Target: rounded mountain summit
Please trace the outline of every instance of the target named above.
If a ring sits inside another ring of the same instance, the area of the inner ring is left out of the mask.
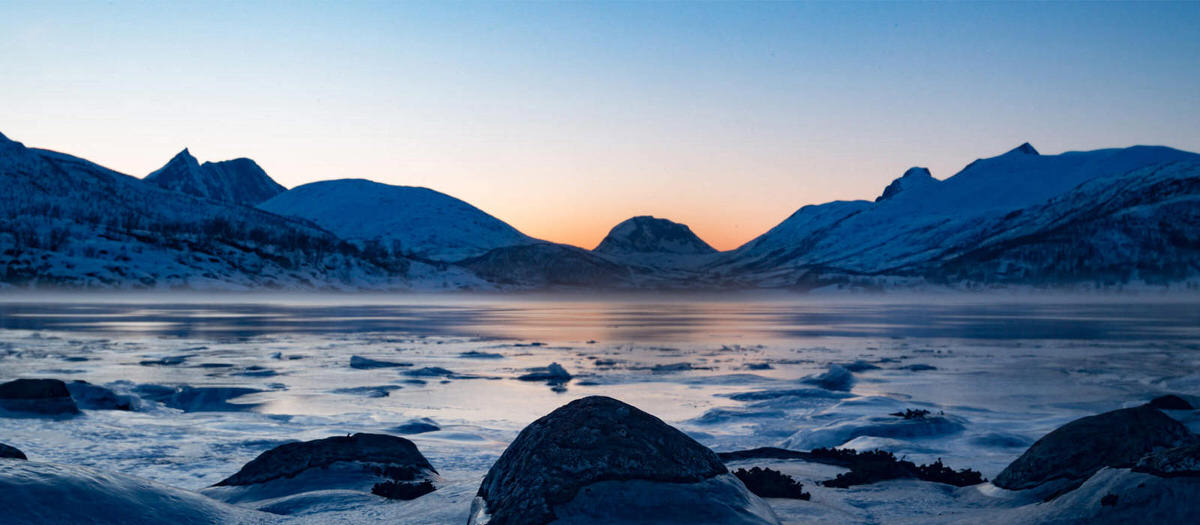
[[[593,251],[605,255],[619,255],[649,253],[660,253],[687,255],[698,255],[716,253],[717,251],[694,234],[687,225],[651,216],[635,216],[616,225]]]

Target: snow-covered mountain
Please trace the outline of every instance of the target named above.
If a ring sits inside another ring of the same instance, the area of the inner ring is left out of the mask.
[[[27,147],[0,135],[0,283],[19,286],[112,287],[176,287],[233,289],[294,287],[305,288],[433,288],[482,285],[482,281],[458,269],[442,270],[389,253],[366,253],[325,231],[305,223],[243,206],[223,203],[165,189],[69,155]]]
[[[540,242],[525,235],[506,223],[459,199],[422,187],[396,186],[359,179],[342,179],[305,184],[283,193],[259,205],[261,209],[281,215],[305,219],[347,240],[363,243],[376,243],[386,249],[420,259],[450,262],[478,256],[496,248],[531,244]]]
[[[217,201],[253,206],[287,190],[267,175],[252,159],[242,158],[218,162],[206,162],[201,165],[193,155],[185,148],[161,168],[147,175],[144,180],[163,188]]]
[[[467,203],[429,189],[391,186],[360,180],[337,180],[304,185],[248,208],[244,180],[270,180],[247,159],[201,165],[185,151],[144,181],[66,154],[26,147],[0,134],[0,286],[364,289],[465,289],[612,288],[624,289],[813,288],[832,284],[868,287],[937,285],[964,288],[1005,285],[1117,287],[1132,283],[1200,286],[1200,155],[1163,147],[1142,146],[1043,156],[1027,143],[997,157],[975,161],[952,177],[939,181],[925,168],[911,168],[872,201],[841,201],[802,207],[779,225],[735,251],[716,252],[683,225],[650,217],[636,217],[618,224],[594,251],[534,240]],[[163,181],[183,181],[164,190]]]
[[[1130,184],[1146,175],[1145,169],[1175,163],[1200,161],[1200,155],[1164,147],[1141,146],[1044,156],[1026,143],[1000,156],[976,161],[948,179],[935,180],[922,168],[911,169],[891,184],[876,201],[842,201],[803,207],[778,226],[724,257],[715,272],[758,286],[808,286],[819,282],[822,275],[861,276],[903,276],[937,280],[952,278],[937,273],[937,261],[948,261],[987,244],[990,238],[1014,227],[1017,219],[1061,212],[1061,203],[1053,210],[1041,208],[1053,199],[1064,197],[1100,181],[1123,181]],[[1184,209],[1195,205],[1185,187],[1174,187],[1168,195],[1182,200]],[[997,276],[967,271],[959,265],[953,275],[991,282]],[[1090,205],[1085,194],[1076,194],[1069,201],[1079,209]],[[1040,281],[1067,277],[1058,273],[1026,277]],[[1200,233],[1194,226],[1187,235],[1194,240]]]

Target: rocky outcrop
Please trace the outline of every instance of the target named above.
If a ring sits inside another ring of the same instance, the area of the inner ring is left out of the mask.
[[[775,523],[775,516],[728,471],[715,453],[657,418],[623,402],[607,397],[593,396],[571,402],[527,426],[487,473],[479,490],[472,522],[486,522],[492,525],[548,523],[557,520],[616,522],[636,516],[653,521],[654,513],[670,512],[676,522],[692,522]]]
[[[1029,488],[1054,480],[1085,480],[1104,467],[1132,467],[1143,457],[1159,448],[1174,448],[1193,435],[1185,426],[1154,408],[1144,405],[1137,407],[1116,410],[1075,420],[1051,432],[1037,441],[1021,456],[1002,471],[993,481],[996,486],[1013,490]]]
[[[78,414],[79,410],[63,381],[55,379],[18,379],[0,385],[0,409],[13,413],[18,413],[42,415],[69,415]]]

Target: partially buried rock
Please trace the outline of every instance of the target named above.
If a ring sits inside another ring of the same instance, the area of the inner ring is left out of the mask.
[[[1185,426],[1154,408],[1144,405],[1140,407],[1121,409],[1079,419],[1066,424],[1039,439],[1021,456],[1002,471],[993,481],[996,486],[1013,490],[1030,488],[1052,480],[1083,481],[1103,467],[1131,467],[1147,454],[1159,448],[1174,448],[1193,435]]]
[[[0,458],[4,458],[26,460],[27,458],[25,454],[17,448],[1,443],[0,444]]]
[[[371,359],[355,355],[350,358],[350,367],[356,369],[371,369],[384,368],[407,367],[411,367],[412,363],[405,363]]]
[[[85,409],[102,410],[133,410],[134,402],[131,396],[118,394],[108,388],[92,384],[86,381],[76,380],[65,385],[78,407]]]
[[[527,426],[491,468],[482,483],[472,510],[471,523],[509,524],[653,522],[658,523],[724,523],[759,524],[779,522],[769,507],[729,473],[716,454],[685,434],[637,408],[608,397],[593,396],[571,402]]]
[[[351,490],[398,498],[413,497],[432,491],[432,483],[437,480],[437,472],[411,441],[391,435],[358,433],[350,436],[337,436],[317,440],[284,444],[267,451],[245,465],[238,472],[204,491],[207,495],[229,503],[261,501],[321,490]]]
[[[55,379],[18,379],[0,385],[0,407],[8,412],[43,415],[69,415],[78,414],[79,410],[63,381]]]

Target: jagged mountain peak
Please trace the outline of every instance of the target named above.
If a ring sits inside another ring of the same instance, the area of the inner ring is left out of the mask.
[[[648,253],[696,254],[716,253],[716,251],[692,232],[688,226],[665,219],[644,215],[627,219],[614,227],[594,251],[607,254]]]
[[[880,196],[875,199],[876,202],[884,201],[894,197],[903,191],[916,187],[938,182],[932,176],[929,170],[923,167],[911,167],[901,177],[894,180],[888,185]]]
[[[1026,142],[1005,153],[1005,155],[1032,155],[1036,156],[1041,154],[1028,142]]]
[[[284,188],[269,177],[263,169],[251,159],[243,158],[217,162],[206,162],[202,165],[190,152],[188,148],[184,148],[161,168],[146,176],[144,180],[164,188],[219,201],[247,205],[255,205],[283,192]]]

